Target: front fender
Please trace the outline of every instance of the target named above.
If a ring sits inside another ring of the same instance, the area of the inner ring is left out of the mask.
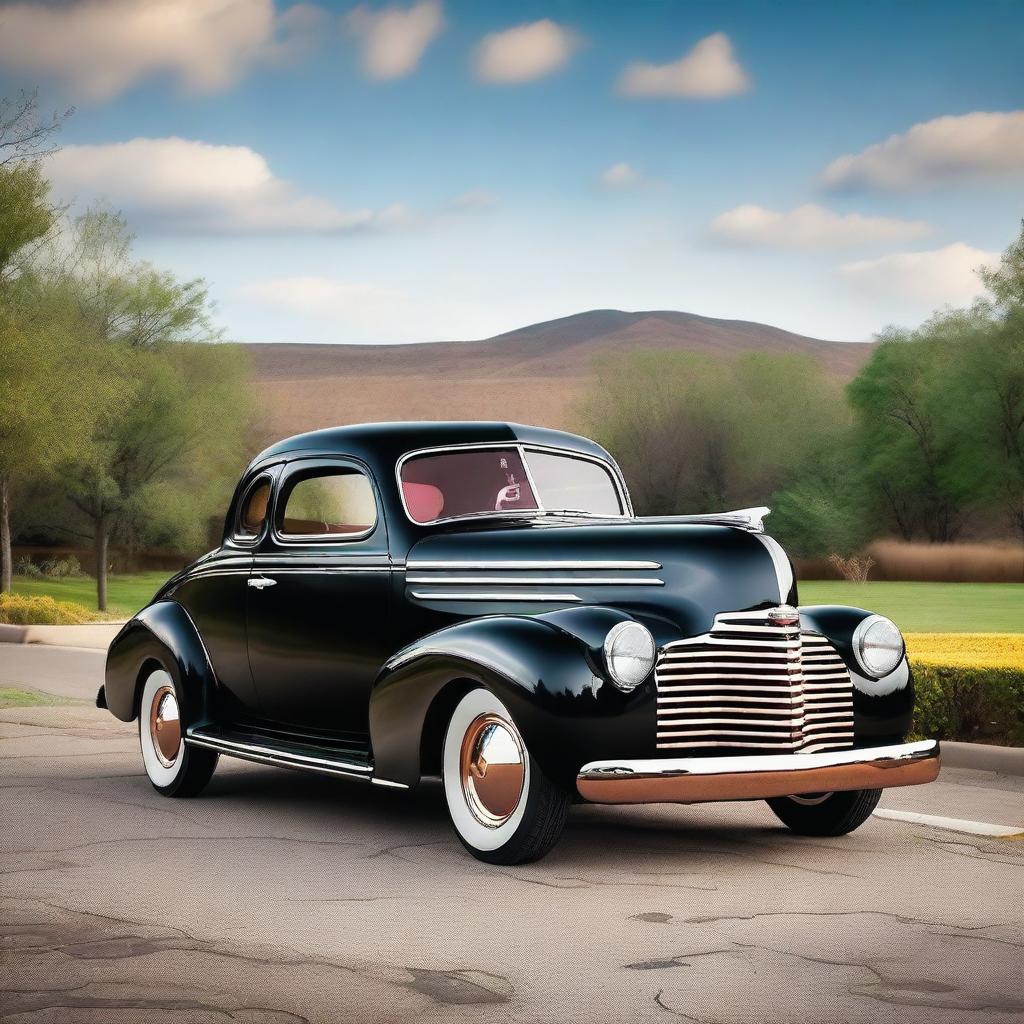
[[[183,723],[190,725],[200,724],[211,717],[209,708],[215,677],[203,643],[187,611],[174,600],[162,600],[147,606],[125,625],[112,642],[107,655],[103,693],[107,707],[119,720],[130,721],[136,717],[139,691],[150,665],[159,666],[170,674],[176,685]]]
[[[440,748],[450,712],[466,689],[481,685],[492,691],[508,708],[528,748],[548,777],[571,786],[582,763],[613,750],[617,756],[643,756],[648,751],[655,706],[652,680],[626,695],[603,677],[599,647],[611,625],[629,616],[614,609],[589,607],[576,619],[556,612],[546,616],[490,616],[455,624],[414,642],[391,658],[376,680],[370,697],[369,720],[376,777],[412,786],[439,761]]]
[[[911,727],[914,701],[913,678],[906,655],[892,673],[876,680],[863,674],[854,654],[852,639],[857,626],[874,613],[854,606],[800,606],[801,627],[817,631],[828,638],[845,662],[853,683],[855,745],[873,745],[905,738]]]

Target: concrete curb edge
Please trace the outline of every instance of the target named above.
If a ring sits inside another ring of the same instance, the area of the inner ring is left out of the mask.
[[[965,768],[1020,776],[1024,776],[1024,748],[949,741],[941,741],[941,755],[943,766],[954,768]]]

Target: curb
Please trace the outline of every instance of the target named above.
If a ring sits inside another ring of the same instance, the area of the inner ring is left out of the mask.
[[[0,643],[25,644],[36,644],[106,650],[114,638],[123,626],[125,622],[108,622],[91,624],[58,626],[46,625],[31,625],[27,626],[0,624]]]
[[[943,740],[941,744],[941,757],[943,766],[953,768],[965,768],[1019,776],[1024,776],[1024,748],[949,741]]]
[[[31,627],[5,624],[0,624],[0,643],[7,643],[18,644],[28,642],[25,638]]]

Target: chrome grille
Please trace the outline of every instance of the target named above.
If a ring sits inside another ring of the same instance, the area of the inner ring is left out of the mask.
[[[766,611],[727,613],[717,616],[711,633],[670,643],[661,650],[656,668],[657,696],[657,748],[756,748],[788,753],[848,749],[853,743],[852,683],[844,662],[825,636],[801,631],[799,625],[782,626],[769,623]]]

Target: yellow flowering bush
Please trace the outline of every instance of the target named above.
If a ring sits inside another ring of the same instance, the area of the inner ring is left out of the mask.
[[[25,625],[78,625],[97,621],[101,618],[83,606],[72,602],[60,601],[48,596],[26,596],[0,592],[0,624]]]
[[[906,635],[907,650],[913,669],[916,695],[914,729],[915,736],[1020,746],[1024,744],[1024,634],[954,634],[919,633]]]
[[[911,662],[929,665],[941,665],[968,668],[999,668],[1024,670],[1024,633],[912,633],[905,636],[908,654]]]

